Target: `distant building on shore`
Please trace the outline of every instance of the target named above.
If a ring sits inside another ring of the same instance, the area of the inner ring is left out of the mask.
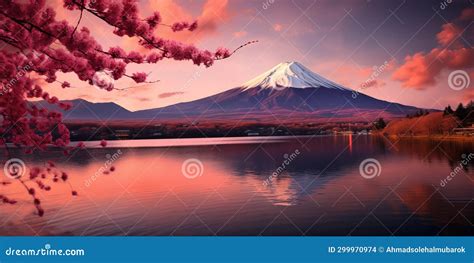
[[[121,129],[119,130],[115,130],[114,132],[116,137],[120,139],[128,139],[130,135],[130,130],[126,129]]]
[[[453,132],[458,135],[465,135],[474,136],[474,124],[470,124],[472,125],[470,127],[462,128],[457,128],[453,129]]]

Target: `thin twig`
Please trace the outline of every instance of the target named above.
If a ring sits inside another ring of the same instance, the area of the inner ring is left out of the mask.
[[[75,33],[82,19],[83,13],[83,8],[81,8],[81,10],[80,15],[75,28],[74,29],[71,35],[71,40],[72,42]],[[84,1],[82,0],[83,1],[81,1],[83,5],[84,3]]]

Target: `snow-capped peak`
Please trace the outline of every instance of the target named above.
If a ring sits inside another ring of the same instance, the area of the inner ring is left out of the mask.
[[[338,89],[343,90],[348,90],[348,89],[329,80],[313,72],[298,62],[286,62],[276,65],[276,66],[242,85],[243,88],[248,89],[257,87],[264,88],[271,88],[280,89],[289,87],[294,88],[316,88],[321,87]]]

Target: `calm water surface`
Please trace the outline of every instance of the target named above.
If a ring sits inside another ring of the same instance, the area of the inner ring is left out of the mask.
[[[460,162],[474,150],[473,142],[437,142],[418,140],[391,142],[383,138],[368,136],[329,136],[325,137],[295,137],[162,140],[122,141],[110,142],[108,148],[96,148],[97,142],[88,143],[90,147],[67,157],[58,152],[45,154],[27,155],[13,154],[25,161],[28,167],[42,164],[47,160],[55,160],[59,167],[70,174],[72,186],[80,193],[77,197],[71,196],[69,185],[62,183],[52,184],[53,191],[40,194],[46,213],[44,217],[37,216],[29,198],[19,184],[3,186],[1,193],[20,201],[15,206],[0,204],[0,235],[7,235],[393,235],[473,235],[474,211],[474,159],[462,169],[458,169]],[[381,165],[380,175],[370,179],[360,176],[359,166],[366,158],[375,158]],[[106,175],[101,172],[111,158],[116,169],[113,173]],[[276,172],[278,176],[270,185],[264,186],[262,182]],[[442,186],[439,182],[457,169],[452,180]],[[191,164],[182,171],[185,163]]]

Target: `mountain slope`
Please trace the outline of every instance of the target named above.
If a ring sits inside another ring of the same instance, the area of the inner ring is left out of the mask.
[[[313,72],[298,62],[285,62],[277,65],[276,66],[242,85],[243,88],[248,89],[260,87],[266,89],[281,89],[289,87],[296,88],[312,88],[323,87],[332,89],[349,90]]]
[[[226,119],[233,118],[239,118],[262,119],[284,119],[288,114],[294,117],[315,118],[348,118],[353,117],[359,120],[368,119],[379,116],[389,117],[399,117],[416,112],[418,108],[376,99],[361,93],[357,93],[352,90],[337,84],[318,75],[296,62],[287,62],[279,64],[275,67],[238,87],[215,95],[189,102],[181,103],[158,109],[145,110],[137,112],[142,116],[157,116],[163,118],[183,116],[194,118],[199,115],[201,119],[212,118]]]
[[[102,103],[95,103],[80,99],[74,100],[66,100],[61,102],[63,102],[72,104],[73,106],[70,110],[66,111],[60,110],[56,105],[52,105],[44,101],[31,102],[38,107],[61,112],[63,115],[63,119],[68,120],[83,120],[100,121],[104,121],[118,119],[127,119],[134,118],[134,114],[126,109],[117,104],[112,102]]]
[[[334,121],[338,120],[351,121],[372,121],[377,117],[383,117],[387,118],[400,117],[417,112],[418,108],[376,99],[337,84],[311,71],[297,62],[287,62],[279,64],[273,68],[238,87],[204,98],[160,108],[131,112],[114,103],[92,103],[82,100],[71,101],[75,104],[72,110],[64,114],[66,119],[109,120],[123,120],[127,119],[142,120],[171,120],[169,119],[184,121],[209,120],[234,121],[248,120],[265,122],[280,121],[322,121],[330,119]],[[46,107],[51,107],[43,102]]]

